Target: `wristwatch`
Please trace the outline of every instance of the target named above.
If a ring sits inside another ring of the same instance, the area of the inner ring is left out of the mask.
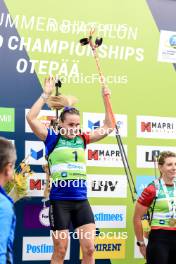
[[[145,245],[144,241],[137,241],[136,245],[137,243],[137,246],[141,247],[145,246]]]
[[[45,100],[43,101],[47,101],[48,97],[49,99],[49,95],[47,95],[47,94],[43,92],[41,95],[41,99],[42,98]]]

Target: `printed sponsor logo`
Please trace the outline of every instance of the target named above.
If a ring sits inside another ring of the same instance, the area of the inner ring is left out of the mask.
[[[37,118],[46,128],[49,128],[51,121],[55,119],[56,118],[56,114],[55,111],[49,110],[41,110]],[[30,109],[25,109],[25,132],[32,133],[32,131],[27,121],[26,117]]]
[[[155,176],[137,176],[136,179],[136,187],[138,196],[140,196],[144,189],[154,180],[155,180]]]
[[[126,228],[126,206],[106,206],[100,205],[102,206],[92,206],[92,208],[97,229],[98,228]]]
[[[168,139],[172,139],[176,138],[176,118],[168,117],[147,116],[137,116],[137,137],[148,138],[157,138]]]
[[[176,152],[176,147],[166,146],[145,146],[139,145],[141,146],[137,146],[137,167],[140,168],[151,168],[155,169],[156,166],[155,161],[156,157],[158,157],[160,153],[160,152],[165,151],[169,151]]]
[[[43,228],[50,227],[49,218],[49,207],[44,206],[39,204],[26,204],[24,208],[24,226],[26,229]]]
[[[0,131],[7,132],[14,132],[15,130],[15,109],[13,108],[1,108],[0,106]]]
[[[95,242],[95,247],[94,258],[97,259],[124,259],[125,257],[126,242],[124,239],[108,238],[102,238],[96,237]],[[80,247],[80,259],[82,259],[82,252]]]
[[[103,126],[104,125],[105,115],[106,114],[96,113],[88,113],[84,112],[83,115],[83,130],[86,131],[90,131]],[[119,130],[119,132],[122,137],[126,137],[127,135],[127,115],[115,115],[116,123]],[[115,134],[114,132],[110,134],[110,136],[114,136]]]
[[[26,157],[29,156],[29,164],[34,165],[42,165],[46,163],[45,156],[45,147],[43,142],[41,141],[25,141],[25,155]]]
[[[119,198],[117,197],[126,198],[127,196],[127,180],[125,175],[88,175],[88,197],[114,197]]]
[[[176,32],[172,31],[161,30],[160,33],[160,37],[158,53],[158,61],[162,62],[175,63],[176,63]]]
[[[23,243],[22,260],[25,261],[31,261],[50,260],[53,252],[53,246],[52,237],[41,236],[39,237],[23,237]],[[65,260],[69,260],[70,258],[70,239],[69,242],[67,252],[65,258]]]
[[[91,166],[110,167],[123,167],[123,164],[121,159],[121,155],[117,144],[89,144],[87,147],[86,152],[87,162],[87,166]],[[125,151],[127,154],[127,146],[124,146]]]
[[[38,196],[36,197],[40,196],[42,197],[44,196],[44,192],[46,185],[46,174],[44,173],[35,173],[35,174],[29,177],[28,177],[27,181],[28,179],[28,185],[27,183],[28,188],[27,192],[27,196],[33,197]]]

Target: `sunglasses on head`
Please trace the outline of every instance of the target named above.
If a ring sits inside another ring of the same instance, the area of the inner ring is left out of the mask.
[[[66,112],[72,110],[76,110],[76,108],[72,107],[64,107],[64,108],[62,112]]]

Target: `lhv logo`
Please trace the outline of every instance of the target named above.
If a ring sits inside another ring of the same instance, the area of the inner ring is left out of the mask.
[[[89,197],[110,197],[123,198],[127,197],[127,180],[125,175],[102,175],[88,174],[87,182],[88,196]]]
[[[155,163],[157,159],[160,154],[160,152],[165,151],[169,151],[176,152],[176,147],[166,146],[144,146],[140,145],[138,146],[137,147],[137,167],[140,168],[152,168],[154,169],[156,165]]]

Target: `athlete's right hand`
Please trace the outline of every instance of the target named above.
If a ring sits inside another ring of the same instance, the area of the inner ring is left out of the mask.
[[[55,86],[55,81],[54,77],[47,77],[49,78],[45,78],[44,83],[44,93],[49,96],[50,96]]]
[[[140,252],[145,259],[146,259],[146,246],[145,245],[140,247],[139,246]]]

